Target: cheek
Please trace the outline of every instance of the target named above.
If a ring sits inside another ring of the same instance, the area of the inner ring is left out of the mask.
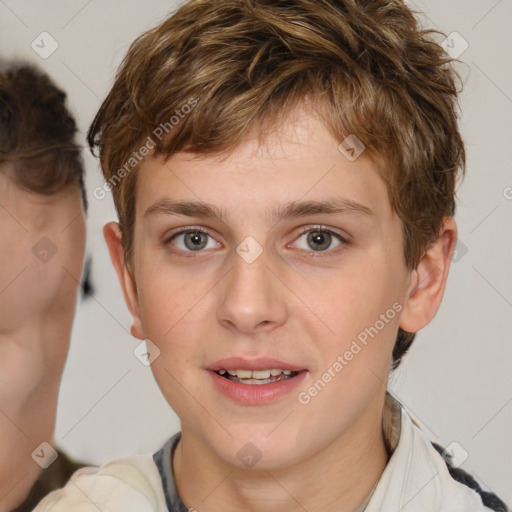
[[[198,337],[198,332],[203,324],[202,315],[207,314],[207,308],[212,308],[208,292],[212,289],[208,279],[203,279],[196,276],[189,276],[168,266],[156,265],[144,265],[137,276],[137,282],[142,284],[138,287],[138,293],[141,321],[145,336],[157,345],[163,351],[172,348],[179,357],[185,356]]]
[[[326,329],[318,322],[310,325],[320,364],[312,374],[302,389],[298,401],[310,417],[317,415],[324,417],[324,427],[334,433],[346,427],[363,413],[364,409],[387,383],[398,326],[399,313],[402,308],[397,290],[390,267],[375,265],[352,266],[350,272],[339,274],[339,279],[326,280],[321,293],[316,293],[314,299],[318,306],[318,315],[332,332],[321,335]]]
[[[201,391],[197,390],[200,363],[197,356],[205,349],[201,342],[207,341],[208,329],[203,327],[206,323],[200,316],[204,314],[207,302],[200,282],[184,279],[182,275],[167,270],[167,272],[155,270],[141,277],[141,282],[145,284],[139,291],[139,299],[141,320],[144,336],[158,347],[160,354],[151,365],[151,370],[158,386],[169,405],[179,417],[182,424],[207,424],[211,420],[201,406]]]
[[[314,340],[322,366],[314,378],[321,378],[324,373],[330,370],[336,377],[325,376],[325,380],[332,380],[333,384],[329,386],[333,394],[330,399],[345,395],[344,389],[358,390],[362,393],[369,389],[386,382],[391,363],[391,357],[397,334],[400,312],[402,308],[402,287],[398,284],[402,278],[402,270],[385,253],[376,251],[372,257],[355,259],[348,265],[324,279],[318,280],[316,287],[303,286],[301,292],[316,314],[308,324],[310,338]],[[323,395],[326,400],[329,393]]]
[[[316,324],[324,329],[328,329],[332,337],[343,339],[350,339],[366,328],[374,324],[396,301],[400,301],[402,295],[399,287],[396,283],[396,271],[390,265],[382,264],[375,260],[368,263],[361,260],[357,263],[345,266],[327,274],[317,275],[315,280],[309,279],[303,280],[295,288],[297,294],[316,316]]]
[[[25,232],[10,219],[5,218],[7,214],[3,215],[2,208],[0,208],[0,231],[1,235],[0,244],[0,290],[3,290],[11,280],[15,277],[17,273],[27,265],[30,260],[31,252],[31,248],[28,242],[30,237]]]

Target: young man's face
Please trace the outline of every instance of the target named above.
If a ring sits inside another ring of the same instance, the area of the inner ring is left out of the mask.
[[[21,188],[4,172],[0,172],[0,299],[0,374],[2,378],[0,389],[0,407],[16,417],[27,421],[35,436],[51,438],[54,426],[58,387],[69,347],[69,339],[81,274],[85,249],[86,229],[80,189],[74,185],[49,196],[30,192]],[[19,430],[12,429],[6,435],[18,440]],[[43,387],[47,391],[42,402],[36,398]],[[39,422],[28,421],[37,415]]]
[[[40,472],[39,466],[33,463],[30,455],[39,443],[53,440],[59,386],[67,354],[82,268],[86,239],[86,227],[80,189],[76,186],[70,186],[50,196],[26,191],[14,183],[9,167],[5,164],[0,172],[0,409],[5,414],[0,414],[0,490],[0,508],[10,510],[25,498]]]
[[[350,162],[338,148],[339,143],[315,117],[304,114],[299,121],[286,123],[278,133],[270,135],[264,147],[248,142],[226,157],[195,158],[180,152],[165,163],[161,160],[148,160],[138,174],[134,244],[134,276],[136,293],[128,292],[135,318],[133,334],[151,340],[161,352],[151,368],[166,399],[181,419],[182,428],[226,462],[243,467],[246,455],[259,459],[257,468],[276,468],[291,465],[337,443],[366,439],[379,420],[401,311],[411,285],[411,272],[405,264],[401,221],[391,209],[385,184],[365,154]],[[215,370],[252,370],[295,370],[287,380],[283,373],[268,380],[268,373],[252,375],[262,379],[230,381]],[[339,207],[330,212],[327,205]]]
[[[82,269],[85,249],[86,229],[80,188],[72,186],[49,196],[26,191],[15,184],[12,178],[0,171],[0,229],[2,234],[0,244],[0,333],[6,334],[22,330],[31,322],[44,317],[48,320],[61,308],[75,303]],[[63,363],[67,353],[67,347],[53,347],[49,361]],[[51,351],[47,345],[43,350]]]

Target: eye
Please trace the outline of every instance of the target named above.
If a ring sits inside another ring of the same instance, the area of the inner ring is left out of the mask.
[[[206,249],[216,248],[220,246],[206,231],[196,229],[178,232],[174,234],[166,240],[165,245],[172,244],[178,249],[185,252],[197,252]]]
[[[330,230],[323,228],[306,228],[302,235],[298,237],[295,243],[299,249],[318,252],[325,252],[336,248],[342,245],[342,244],[347,242],[339,235]]]

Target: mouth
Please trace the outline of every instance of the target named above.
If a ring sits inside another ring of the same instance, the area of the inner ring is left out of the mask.
[[[299,372],[286,369],[280,369],[274,368],[270,369],[258,370],[228,369],[223,368],[215,372],[220,376],[232,382],[248,385],[263,385],[283,381],[297,376]]]
[[[291,363],[268,358],[251,359],[239,358],[222,359],[208,368],[216,389],[224,396],[237,403],[254,405],[274,402],[289,396],[306,378],[309,371],[305,368]]]

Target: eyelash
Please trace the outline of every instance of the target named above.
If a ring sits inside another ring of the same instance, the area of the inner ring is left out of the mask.
[[[344,237],[325,226],[318,225],[316,226],[304,226],[295,241],[305,234],[312,232],[328,233],[339,241],[340,245],[336,248],[323,251],[317,251],[298,249],[307,253],[311,257],[323,257],[336,254],[351,243]],[[179,254],[184,257],[193,257],[196,251],[184,251],[180,249],[169,249],[169,246],[174,239],[181,235],[189,233],[201,233],[211,237],[212,238],[208,231],[200,227],[189,226],[189,227],[180,230],[165,238],[163,242],[163,245],[173,252]],[[198,253],[203,251],[199,250]]]

